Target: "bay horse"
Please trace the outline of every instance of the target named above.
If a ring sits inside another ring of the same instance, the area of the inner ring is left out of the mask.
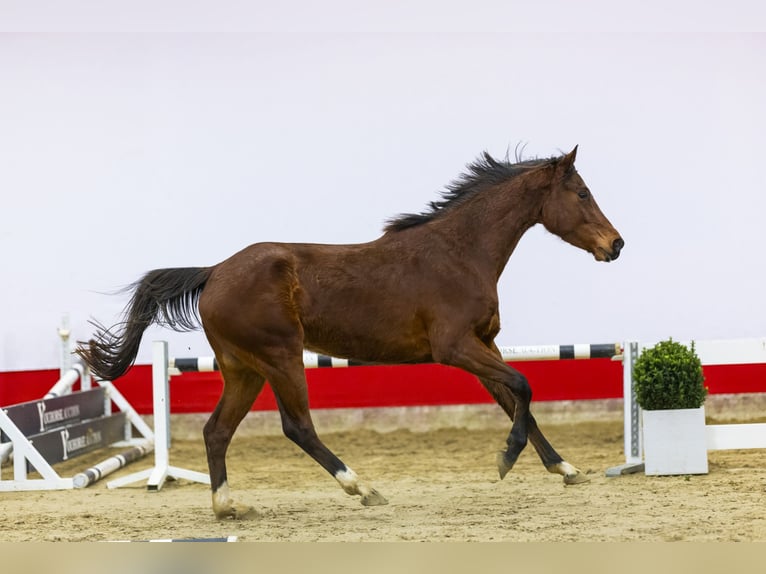
[[[483,154],[422,213],[401,215],[388,221],[381,237],[368,243],[343,245],[254,243],[212,267],[153,269],[127,289],[133,292],[120,322],[109,329],[94,321],[96,332],[90,342],[80,342],[76,352],[99,378],[112,381],[125,373],[135,360],[144,330],[153,322],[181,332],[203,327],[224,379],[223,394],[203,430],[211,483],[213,513],[218,518],[242,518],[254,509],[234,502],[227,482],[226,453],[233,435],[267,380],[274,391],[284,433],[338,481],[345,493],[361,496],[362,505],[382,505],[388,502],[324,445],[312,424],[302,355],[303,349],[369,364],[439,363],[460,368],[477,377],[512,421],[506,449],[498,453],[497,464],[501,479],[510,471],[529,439],[547,470],[562,475],[566,485],[588,481],[582,472],[563,459],[545,438],[530,411],[531,389],[524,375],[504,362],[494,340],[500,329],[497,282],[522,235],[538,222],[563,240],[592,254],[597,261],[609,262],[618,258],[625,242],[603,214],[574,166],[577,146],[570,153],[551,158],[512,162]]]

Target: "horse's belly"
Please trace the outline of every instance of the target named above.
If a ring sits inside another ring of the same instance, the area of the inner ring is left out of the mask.
[[[429,362],[431,358],[430,346],[425,331],[413,317],[408,320],[400,320],[370,314],[363,318],[341,313],[338,317],[321,319],[304,323],[304,345],[306,349],[340,358],[345,358],[367,363],[414,363]]]

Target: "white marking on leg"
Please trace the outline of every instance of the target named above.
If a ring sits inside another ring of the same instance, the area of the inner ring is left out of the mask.
[[[232,509],[232,501],[229,487],[227,482],[224,482],[212,495],[213,510],[217,517],[228,514]]]
[[[347,467],[345,469],[337,472],[334,476],[346,493],[352,495],[360,495],[362,498],[362,504],[366,506],[388,505],[388,501],[376,490],[360,483],[357,475],[354,471]]]
[[[553,473],[558,473],[564,477],[564,484],[569,485],[575,485],[589,482],[590,478],[575,467],[564,461],[550,466],[548,470]]]
[[[564,476],[575,475],[580,472],[576,467],[565,461],[563,461],[553,466],[549,469],[552,472],[557,473]]]
[[[335,477],[345,492],[351,495],[362,494],[359,487],[357,474],[349,468],[345,468],[347,469],[336,472]]]
[[[218,490],[212,494],[213,508],[214,513],[218,519],[228,518],[239,519],[248,519],[258,517],[258,514],[253,507],[241,504],[236,504],[232,498],[228,483],[224,482]]]

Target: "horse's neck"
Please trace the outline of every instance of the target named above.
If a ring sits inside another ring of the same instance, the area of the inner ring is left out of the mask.
[[[499,277],[524,233],[540,221],[546,187],[526,186],[513,182],[484,191],[472,201],[468,202],[444,219],[444,224],[449,236],[460,244],[460,253],[467,254],[475,261],[481,261]]]

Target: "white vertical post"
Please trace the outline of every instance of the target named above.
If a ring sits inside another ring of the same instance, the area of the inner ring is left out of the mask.
[[[93,388],[93,379],[91,375],[90,370],[87,365],[81,364],[82,370],[80,377],[80,388],[82,391],[89,390]],[[75,363],[74,367],[75,366],[80,363]]]
[[[72,366],[71,350],[69,340],[70,334],[71,334],[68,314],[64,314],[62,317],[61,324],[58,329],[58,333],[61,340],[60,372],[60,377],[64,376],[66,372],[70,370]]]
[[[626,346],[623,367],[624,371],[623,375],[624,417],[624,440],[626,463],[634,464],[643,462],[643,446],[640,407],[637,402],[633,382],[633,367],[638,357],[638,350],[639,346],[637,342],[628,342]]]
[[[169,401],[168,348],[167,341],[153,341],[153,359],[152,370],[154,425],[155,447],[155,468],[149,478],[147,486],[149,490],[160,490],[167,476],[169,465],[170,431],[169,418],[170,414]]]
[[[639,342],[624,342],[623,351],[623,392],[624,412],[623,416],[624,426],[624,452],[626,461],[624,464],[608,468],[605,476],[612,477],[644,471],[643,454],[643,445],[640,408],[636,400],[633,384],[633,367],[639,352]]]
[[[147,478],[147,491],[160,491],[166,479],[183,479],[210,485],[209,475],[203,473],[169,466],[170,430],[169,365],[168,348],[167,341],[154,341],[153,347],[152,381],[153,392],[154,426],[153,436],[154,444],[155,464],[153,468],[145,471],[140,471],[129,476],[120,478],[107,483],[107,488],[117,488]],[[143,430],[137,426],[145,438],[150,438],[152,432],[148,429]],[[117,393],[113,398],[123,400]]]

